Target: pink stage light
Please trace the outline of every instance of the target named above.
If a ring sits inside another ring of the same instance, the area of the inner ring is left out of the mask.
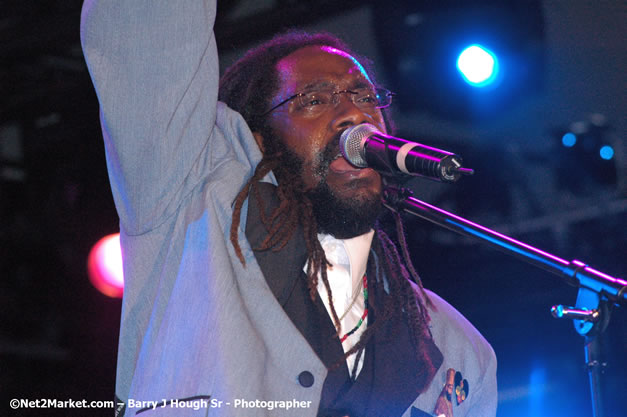
[[[122,298],[124,283],[122,261],[122,256],[120,244],[120,235],[117,233],[102,238],[94,245],[89,254],[88,259],[88,275],[91,282],[98,290],[109,297],[118,298]]]

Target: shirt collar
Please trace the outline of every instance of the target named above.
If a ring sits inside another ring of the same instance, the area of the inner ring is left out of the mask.
[[[348,239],[337,239],[331,235],[323,234],[318,234],[318,238],[324,250],[328,261],[333,265],[339,265],[344,267],[350,272],[353,288],[360,286],[362,278],[366,272],[369,253],[374,233],[373,229],[361,235]]]

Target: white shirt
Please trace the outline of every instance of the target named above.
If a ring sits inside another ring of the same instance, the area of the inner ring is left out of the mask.
[[[332,294],[334,308],[340,320],[341,329],[340,333],[342,337],[354,328],[362,317],[364,310],[363,278],[366,272],[368,256],[373,236],[374,229],[364,234],[350,239],[337,239],[330,235],[319,234],[318,239],[331,266],[327,270],[327,275]],[[360,327],[341,344],[343,349],[346,353],[356,344],[367,327],[367,316]],[[317,290],[331,318],[331,312],[327,290],[319,275]],[[355,363],[356,353],[347,358],[347,363],[350,374]],[[362,368],[365,355],[362,353],[357,369],[357,376]],[[307,263],[304,268],[306,272]]]

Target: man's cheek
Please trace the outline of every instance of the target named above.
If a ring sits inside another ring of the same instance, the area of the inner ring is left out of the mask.
[[[302,180],[307,190],[313,189],[314,188],[325,181],[324,177],[311,163],[303,164],[302,176]]]

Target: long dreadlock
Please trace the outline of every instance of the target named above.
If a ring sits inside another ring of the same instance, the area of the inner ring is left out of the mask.
[[[278,89],[279,82],[276,67],[277,62],[288,55],[304,47],[313,45],[328,46],[342,50],[359,59],[373,80],[370,61],[358,57],[339,39],[327,33],[312,34],[291,31],[251,50],[225,72],[220,82],[219,99],[241,114],[253,132],[260,133],[263,138],[263,156],[253,175],[238,194],[234,203],[230,238],[239,259],[245,264],[238,238],[241,212],[244,202],[251,196],[256,199],[261,211],[261,219],[267,231],[267,236],[256,250],[281,250],[291,238],[298,226],[302,227],[308,258],[306,275],[311,298],[315,301],[319,276],[327,290],[332,319],[339,334],[340,321],[332,301],[332,294],[327,275],[328,262],[323,249],[317,237],[318,230],[311,201],[303,192],[303,184],[298,167],[284,164],[286,153],[290,151],[275,136],[264,118],[260,117],[269,107],[271,99]],[[352,373],[355,374],[360,357],[367,342],[383,323],[404,311],[408,315],[411,339],[419,356],[425,340],[431,338],[428,326],[429,317],[426,305],[432,306],[409,257],[400,216],[395,212],[396,236],[402,249],[400,254],[391,238],[376,224],[372,250],[384,268],[374,268],[372,256],[369,260],[369,269],[377,271],[376,281],[380,283],[387,282],[390,297],[386,297],[381,313],[374,322],[366,328],[359,341],[345,354],[344,358],[356,353],[357,357]],[[265,212],[264,203],[254,185],[272,171],[278,180],[277,191],[280,205],[268,216]],[[411,284],[412,279],[417,285],[420,294],[416,294]],[[391,125],[390,121],[384,111],[385,124]]]

